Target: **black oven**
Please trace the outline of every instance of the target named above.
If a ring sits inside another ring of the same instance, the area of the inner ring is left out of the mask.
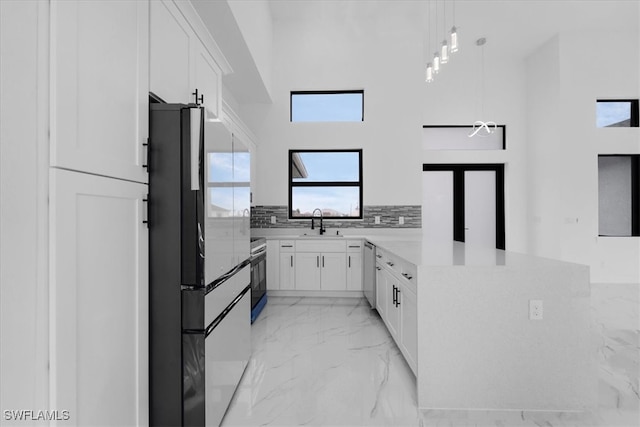
[[[252,238],[251,241],[251,323],[253,323],[264,307],[267,301],[266,286],[266,239],[262,238]]]

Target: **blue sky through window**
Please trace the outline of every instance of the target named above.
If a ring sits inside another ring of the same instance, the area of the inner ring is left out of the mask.
[[[599,101],[596,105],[596,123],[597,127],[605,127],[622,122],[631,118],[631,102],[627,101],[617,102],[605,102]]]
[[[315,93],[311,94],[307,93],[292,93],[291,100],[291,122],[336,122],[363,121],[363,93]]]

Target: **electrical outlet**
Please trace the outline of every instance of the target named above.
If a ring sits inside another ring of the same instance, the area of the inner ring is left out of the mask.
[[[381,218],[380,216],[374,216],[374,223],[376,224],[380,224]]]
[[[271,224],[276,224],[276,216],[271,216]]]
[[[541,300],[529,300],[529,319],[532,320],[542,320],[543,318],[543,301]]]
[[[404,218],[405,217],[401,216],[399,218],[399,225],[404,225]]]

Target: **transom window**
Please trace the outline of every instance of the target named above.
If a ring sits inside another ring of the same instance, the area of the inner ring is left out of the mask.
[[[345,90],[343,91],[292,91],[290,95],[290,122],[359,122],[364,121],[364,90]]]
[[[315,209],[321,209],[324,218],[357,219],[362,219],[362,150],[289,150],[289,219],[310,218]]]
[[[639,100],[597,100],[596,107],[596,125],[598,128],[609,127],[639,127]]]

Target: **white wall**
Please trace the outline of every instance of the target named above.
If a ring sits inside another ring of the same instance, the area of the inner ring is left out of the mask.
[[[237,0],[229,0],[229,6],[243,35],[244,39],[266,88],[269,93],[271,91],[272,49],[272,20],[269,5],[267,0],[255,0],[251,1]]]
[[[404,13],[400,13],[392,2],[365,2],[358,12],[363,14],[356,20],[351,18],[347,9],[342,20],[326,18],[320,13],[311,21],[278,22],[274,27],[272,90],[273,105],[264,106],[246,106],[242,113],[259,137],[257,173],[254,202],[258,205],[286,205],[288,201],[288,150],[299,148],[363,148],[363,196],[365,205],[421,204],[421,176],[420,145],[421,117],[420,88],[423,81],[420,20],[418,15],[403,22]],[[289,95],[291,90],[333,90],[338,89],[364,89],[365,121],[355,123],[290,123],[289,118]]]
[[[493,47],[489,37],[484,49],[484,97],[481,90],[483,82],[481,78],[481,48],[475,46],[474,41],[466,39],[464,49],[453,55],[432,83],[421,85],[422,98],[422,125],[469,125],[477,120],[492,121],[506,126],[506,150],[502,151],[487,150],[483,151],[470,150],[456,151],[421,151],[422,163],[505,163],[505,224],[506,250],[526,253],[527,245],[526,217],[527,213],[526,182],[527,165],[526,152],[526,128],[524,64],[521,60],[504,60],[499,52]],[[474,140],[468,141],[472,145]]]
[[[2,1],[0,6],[0,246],[0,410],[49,409],[48,394],[48,268],[47,262],[48,232],[47,220],[48,168],[48,66],[47,62],[48,44],[48,2]]]
[[[600,98],[640,98],[640,89],[638,60],[640,51],[637,28],[624,32],[608,32],[584,31],[563,33],[527,58],[527,112],[530,119],[528,130],[529,191],[531,212],[529,230],[531,237],[530,250],[533,254],[591,265],[592,282],[640,282],[640,238],[598,238],[598,180],[597,155],[608,153],[640,153],[640,131],[636,128],[595,128],[595,101]],[[607,52],[606,56],[598,58],[596,52]]]

